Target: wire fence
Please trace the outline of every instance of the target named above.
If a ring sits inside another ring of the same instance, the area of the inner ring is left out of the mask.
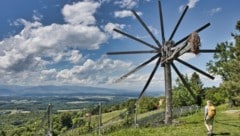
[[[102,125],[98,125],[96,124],[93,126],[95,126],[92,130],[92,134],[95,135],[103,135],[107,133],[115,130],[120,128],[139,127],[151,127],[164,125],[165,113],[165,111],[161,110],[158,109],[153,111],[142,114],[136,114],[131,116],[131,118],[126,117],[126,116],[130,116],[127,111],[121,113],[112,117],[107,122],[103,122]],[[196,113],[197,112],[201,109],[201,107],[194,105],[192,106],[176,107],[172,109],[172,114],[173,118],[177,118],[185,116]],[[125,121],[129,121],[125,119],[128,119],[129,119],[130,123],[126,125],[123,124],[127,122]],[[132,124],[132,125],[129,126],[129,124]],[[97,119],[97,115],[95,118]],[[125,118],[122,117],[125,116]]]
[[[153,112],[149,112],[148,116],[144,117],[145,118],[140,118],[137,120],[137,124],[134,125],[143,126],[152,126],[164,124],[165,115],[165,111],[157,110]],[[173,118],[177,118],[188,115],[198,112],[200,109],[200,107],[195,105],[191,106],[177,107],[176,107],[172,109],[172,114]]]

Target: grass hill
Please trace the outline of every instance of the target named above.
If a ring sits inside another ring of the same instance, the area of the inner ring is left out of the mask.
[[[199,112],[182,117],[174,119],[173,121],[173,125],[169,126],[161,125],[153,127],[137,127],[133,126],[129,127],[115,129],[113,132],[109,133],[102,134],[102,135],[107,136],[203,136],[207,135],[207,131],[204,125],[203,118],[204,112],[202,108]],[[226,105],[222,105],[218,107],[217,108],[217,114],[214,123],[214,135],[225,136],[240,136],[240,107],[236,108],[229,108],[228,109]],[[124,110],[120,110],[118,111],[114,111],[110,113],[104,114],[103,115],[103,127],[107,125],[111,119],[111,117],[117,117],[119,114],[124,113]],[[98,135],[98,131],[97,129],[92,132],[87,134],[84,135],[86,136],[96,136]],[[153,115],[151,112],[138,115],[140,116],[139,120],[141,120],[141,118]],[[67,132],[65,136],[72,136],[77,134],[76,131],[72,130],[72,131],[68,133]],[[122,121],[118,117],[118,119],[114,121]]]
[[[138,128],[134,124],[134,114],[130,114],[128,109],[113,110],[110,112],[102,114],[102,126],[98,129],[99,118],[98,113],[92,114],[91,119],[86,116],[87,111],[66,111],[61,113],[57,113],[53,114],[53,128],[54,136],[60,135],[63,136],[77,136],[81,135],[90,136],[95,136],[99,135],[110,136],[203,136],[207,134],[206,128],[205,128],[203,120],[203,109],[197,110],[190,108],[182,107],[181,106],[181,110],[177,110],[173,109],[174,117],[178,116],[173,121],[173,125],[169,126],[164,125],[162,120],[164,119],[163,110],[155,110],[144,113],[139,113],[137,117],[138,117]],[[40,135],[45,135],[47,131],[48,124],[47,123],[46,113],[42,112],[32,112],[28,113],[15,113],[17,114],[4,113],[0,114],[0,136],[11,135],[21,135],[25,136]],[[222,105],[217,107],[217,113],[214,124],[214,134],[221,136],[240,136],[240,107],[234,108],[230,108],[226,105]],[[190,114],[185,111],[194,111]],[[179,115],[177,111],[181,111]],[[183,111],[182,109],[187,109],[187,110]]]
[[[165,126],[150,128],[130,128],[122,129],[106,135],[110,136],[202,136],[207,135],[207,131],[204,125],[203,120],[203,114],[204,116],[203,110],[199,112],[189,116],[179,118],[174,120],[174,125],[170,126]],[[232,109],[227,109],[225,105],[217,108],[217,113],[214,124],[214,135],[225,136],[240,136],[240,108]]]

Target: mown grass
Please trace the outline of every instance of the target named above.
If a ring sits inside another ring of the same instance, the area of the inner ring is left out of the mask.
[[[203,110],[201,110],[201,111],[192,115],[191,115],[177,119],[174,120],[174,125],[151,128],[134,128],[122,129],[106,135],[111,136],[203,136],[207,135],[207,131],[204,125],[203,116]],[[223,106],[217,107],[217,113],[214,124],[214,135],[227,136],[240,136],[240,112],[225,112],[228,110],[225,105]],[[234,110],[240,110],[240,108],[238,108]]]
[[[162,112],[164,110],[160,109],[162,110],[156,110],[144,113],[138,115],[138,119],[140,120],[147,117],[152,115],[155,114]]]
[[[126,109],[122,109],[124,110],[119,110],[113,111],[109,113],[102,114],[102,123],[105,123],[115,118],[119,118],[117,117],[122,113],[126,112]]]

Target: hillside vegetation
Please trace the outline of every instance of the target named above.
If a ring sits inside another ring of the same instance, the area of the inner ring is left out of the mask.
[[[106,135],[113,136],[195,136],[203,136],[207,134],[207,131],[203,123],[203,109],[202,111],[189,116],[179,118],[174,120],[174,125],[170,126],[164,126],[152,128],[136,128],[122,129],[112,133]],[[214,126],[214,135],[231,136],[239,136],[240,134],[240,108],[234,109],[227,109],[225,105],[217,108],[217,115],[215,119]]]

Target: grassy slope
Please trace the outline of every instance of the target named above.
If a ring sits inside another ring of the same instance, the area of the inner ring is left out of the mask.
[[[127,129],[123,129],[107,135],[112,136],[202,136],[207,135],[207,132],[203,122],[203,111],[200,112],[186,117],[183,117],[177,120],[179,123],[173,126],[168,126],[152,128],[136,128],[138,129],[133,128]],[[228,110],[224,107],[226,106],[222,106],[217,108],[217,115],[215,119],[214,126],[214,132],[216,135],[229,136],[227,135],[234,136],[240,136],[240,113],[227,113],[224,111]],[[240,109],[239,107],[238,110]]]

